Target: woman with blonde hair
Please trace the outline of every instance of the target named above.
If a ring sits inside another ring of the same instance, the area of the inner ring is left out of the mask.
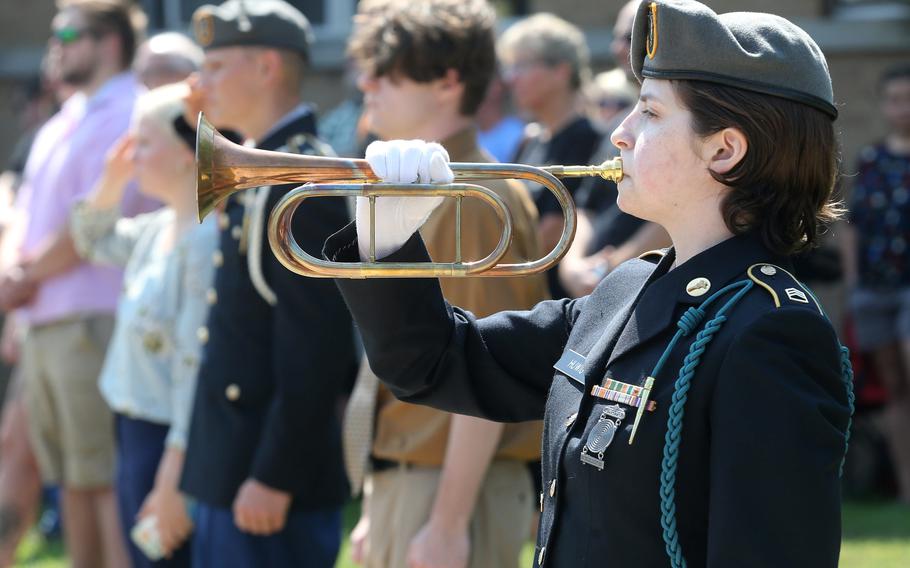
[[[123,292],[118,307],[116,325],[100,379],[101,392],[115,413],[117,440],[117,466],[116,487],[122,524],[127,534],[135,522],[154,515],[160,540],[160,552],[170,560],[154,565],[189,566],[189,546],[182,546],[192,528],[184,498],[178,490],[200,351],[197,330],[206,321],[210,299],[205,295],[214,275],[213,260],[218,234],[212,220],[199,225],[196,220],[193,136],[180,128],[188,87],[182,83],[151,90],[137,101],[130,133],[111,150],[104,173],[94,191],[74,209],[71,221],[73,239],[80,254],[91,261],[125,267]],[[141,192],[164,203],[160,210],[133,218],[121,218],[117,203],[133,175],[137,179]],[[130,552],[135,567],[152,565],[131,543]]]

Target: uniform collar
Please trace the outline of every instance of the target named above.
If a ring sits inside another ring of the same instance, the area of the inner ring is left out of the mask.
[[[311,109],[308,105],[302,104],[296,107],[276,123],[256,146],[258,149],[274,150],[285,145],[288,139],[297,134],[305,133],[315,135],[316,131],[316,124],[315,117]]]
[[[608,364],[637,346],[644,343],[672,325],[679,306],[692,306],[700,304],[718,290],[738,279],[747,278],[746,271],[752,264],[765,262],[787,267],[791,264],[788,258],[773,253],[763,245],[759,236],[751,234],[732,237],[700,253],[673,270],[669,270],[675,260],[675,252],[671,248],[656,267],[617,343],[610,356]],[[691,295],[687,289],[698,279],[706,279],[711,285],[703,295]]]

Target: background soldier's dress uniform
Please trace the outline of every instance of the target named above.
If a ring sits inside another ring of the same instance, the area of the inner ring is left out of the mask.
[[[200,330],[200,340],[206,343],[198,381],[181,489],[203,503],[229,510],[240,486],[249,477],[293,495],[291,510],[317,511],[341,507],[348,495],[340,448],[340,429],[334,403],[357,369],[350,316],[332,280],[301,278],[282,267],[269,249],[263,222],[257,239],[252,233],[256,188],[231,196],[223,212],[219,213],[220,247],[212,261],[217,265],[214,288],[207,294],[212,305],[208,325]],[[293,220],[293,232],[300,246],[315,255],[328,233],[350,217],[344,199],[322,199],[303,202]],[[315,119],[309,111],[264,139],[259,149],[291,151],[286,142],[300,144],[299,152],[314,153],[308,142],[315,129]],[[256,288],[247,256],[259,241],[262,277],[278,299],[273,307]],[[266,217],[280,198],[294,186],[273,186],[258,214]]]
[[[272,254],[265,231],[271,209],[293,186],[287,185],[250,189],[231,196],[219,216],[220,247],[212,260],[216,267],[214,286],[205,296],[212,305],[207,326],[199,329],[199,341],[206,343],[198,379],[181,489],[197,500],[196,539],[206,545],[194,547],[194,562],[203,566],[286,566],[306,560],[311,567],[333,565],[340,539],[340,509],[348,495],[341,454],[340,427],[335,407],[343,386],[352,382],[358,366],[350,317],[332,280],[302,278],[285,269]],[[279,0],[229,1],[217,6],[200,6],[193,15],[195,38],[207,51],[227,47],[267,47],[298,53],[307,61],[310,27],[306,17],[290,4]],[[283,531],[263,537],[239,531],[230,510],[242,484],[249,478],[293,496]],[[350,219],[347,204],[341,199],[308,200],[300,206],[292,222],[292,232],[302,248],[315,255],[331,229]],[[312,111],[302,103],[275,123],[257,144],[259,149],[316,154],[324,152],[324,145],[315,139],[316,124]]]
[[[292,186],[254,188],[230,197],[219,216],[220,246],[212,261],[217,267],[214,286],[205,296],[212,305],[208,325],[199,329],[199,340],[206,344],[198,382],[181,488],[198,501],[193,562],[202,566],[292,565],[306,560],[311,567],[332,565],[340,542],[340,509],[348,494],[342,463],[339,426],[335,402],[357,368],[350,318],[332,282],[302,278],[286,270],[271,253],[266,236],[267,217],[274,205]],[[298,54],[307,61],[310,27],[306,17],[286,2],[275,0],[248,2],[230,0],[218,6],[205,5],[196,10],[193,17],[196,40],[208,51],[228,47],[267,47]],[[293,496],[283,530],[266,537],[239,531],[231,508],[242,485],[248,478]],[[260,149],[318,153],[313,112],[301,103],[273,125],[258,143]],[[345,201],[324,199],[302,204],[292,223],[293,234],[304,249],[314,253],[334,223],[350,218]]]

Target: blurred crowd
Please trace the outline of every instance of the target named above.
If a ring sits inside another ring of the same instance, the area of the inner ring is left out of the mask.
[[[41,71],[23,89],[20,139],[0,178],[0,306],[5,314],[0,353],[13,370],[3,401],[0,453],[0,566],[12,565],[19,542],[43,508],[59,512],[67,555],[72,566],[334,566],[343,537],[350,536],[353,561],[370,567],[513,566],[535,528],[538,497],[549,491],[538,475],[541,423],[502,425],[398,402],[370,371],[343,303],[331,282],[294,276],[275,259],[264,233],[270,209],[293,185],[246,189],[220,203],[201,223],[197,220],[195,130],[199,110],[232,141],[267,150],[360,159],[373,139],[437,140],[455,162],[589,165],[618,156],[609,135],[638,102],[638,86],[628,62],[636,0],[619,10],[610,47],[616,67],[594,74],[583,32],[552,13],[520,18],[496,37],[496,14],[484,0],[361,0],[349,40],[345,82],[336,107],[320,113],[306,101],[311,32],[306,16],[281,0],[233,1],[197,9],[191,30],[147,35],[144,14],[128,0],[60,0]],[[889,130],[844,168],[849,221],[837,229],[831,246],[795,260],[801,280],[844,283],[848,294],[845,336],[853,348],[860,412],[846,479],[858,493],[871,487],[910,503],[910,67],[888,70],[876,91]],[[445,298],[480,315],[529,307],[542,299],[585,296],[618,264],[671,243],[661,227],[618,210],[616,184],[594,177],[564,180],[579,212],[576,238],[562,261],[545,275],[527,278],[442,280]],[[515,228],[508,261],[535,259],[556,247],[564,228],[560,203],[544,186],[514,181],[484,183],[509,205]],[[331,199],[335,205],[301,206],[291,228],[303,248],[318,256],[324,239],[351,219],[353,204]],[[482,258],[499,242],[499,221],[487,207],[468,199],[464,204],[460,250],[466,259]],[[421,232],[435,261],[453,260],[454,202],[437,210]],[[341,511],[352,496],[361,498],[361,517],[350,535],[343,535]]]

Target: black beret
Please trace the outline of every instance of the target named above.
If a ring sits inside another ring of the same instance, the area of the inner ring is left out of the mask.
[[[658,79],[686,79],[713,82],[796,101],[817,108],[833,118],[837,117],[831,80],[826,61],[821,49],[805,31],[784,18],[766,13],[737,12],[718,15],[706,6],[693,0],[644,0],[638,7],[632,32],[631,63],[633,72],[640,81],[647,77]]]
[[[205,50],[231,46],[259,46],[285,49],[298,52],[308,59],[312,33],[309,21],[299,10],[283,0],[229,0],[219,5],[202,5],[193,14],[193,27],[196,40]]]

